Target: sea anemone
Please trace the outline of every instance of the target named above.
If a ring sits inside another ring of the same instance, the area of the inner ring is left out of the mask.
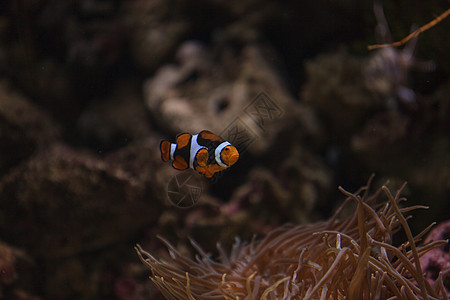
[[[417,244],[429,230],[433,224],[413,238],[405,214],[422,206],[400,208],[399,203],[407,199],[400,196],[405,184],[393,195],[385,184],[373,194],[369,194],[370,179],[368,184],[354,193],[338,188],[347,198],[332,218],[327,221],[306,225],[285,225],[275,229],[261,240],[242,243],[237,238],[229,256],[218,243],[219,258],[213,259],[204,252],[196,242],[190,241],[199,254],[194,260],[185,257],[167,241],[161,238],[168,248],[171,257],[170,261],[158,260],[139,246],[135,247],[142,262],[150,268],[152,273],[151,279],[167,299],[235,299],[404,299],[447,299],[448,295],[443,283],[443,278],[450,270],[442,271],[433,285],[424,278],[419,258],[432,249],[443,245],[449,241],[431,241],[422,245]],[[408,240],[397,247],[392,245],[392,235],[402,229]],[[354,213],[345,219],[341,217],[351,202],[357,203]]]

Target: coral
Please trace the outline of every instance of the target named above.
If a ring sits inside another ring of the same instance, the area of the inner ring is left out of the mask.
[[[24,277],[25,273],[31,274],[34,263],[28,255],[22,250],[11,246],[0,240],[0,299],[33,300],[39,299],[20,288],[15,285],[19,278]]]
[[[215,261],[192,240],[192,244],[199,253],[195,261],[185,257],[166,240],[162,239],[169,249],[171,260],[159,260],[137,245],[136,250],[143,263],[151,269],[152,273],[151,279],[167,299],[278,299],[385,299],[389,297],[395,297],[399,299],[438,299],[444,290],[441,274],[435,285],[431,286],[422,274],[422,270],[419,258],[429,251],[447,243],[443,241],[431,241],[420,245],[416,244],[431,226],[413,237],[406,220],[405,214],[421,206],[400,208],[398,204],[406,198],[399,197],[405,184],[393,195],[385,185],[369,196],[369,184],[352,194],[340,188],[347,199],[332,218],[327,221],[308,225],[285,225],[274,230],[261,240],[243,244],[237,239],[229,256],[218,244],[220,255]],[[392,236],[402,228],[408,240],[397,247],[392,245]],[[339,220],[351,201],[356,203],[356,208],[353,213],[345,219]]]
[[[17,279],[16,262],[16,258],[14,254],[14,250],[9,246],[5,244],[0,242],[0,297],[3,296],[3,290],[5,286],[9,285]]]
[[[435,228],[431,231],[425,240],[425,242],[429,242],[435,240],[441,240],[439,239],[447,240],[446,244],[439,247],[433,249],[421,257],[420,260],[426,275],[427,280],[432,284],[436,284],[436,280],[444,280],[444,285],[446,289],[447,293],[450,293],[450,277],[448,273],[450,269],[450,224],[450,220],[440,224]],[[445,277],[441,279],[441,272]]]

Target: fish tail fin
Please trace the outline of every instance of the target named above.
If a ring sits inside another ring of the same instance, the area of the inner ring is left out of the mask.
[[[170,159],[171,143],[165,140],[162,140],[160,144],[161,156],[161,157],[164,162],[168,162]]]

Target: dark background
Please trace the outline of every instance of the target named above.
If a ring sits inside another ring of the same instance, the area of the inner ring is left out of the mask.
[[[9,299],[162,299],[148,278],[149,272],[139,261],[132,247],[139,242],[157,257],[167,255],[164,246],[154,237],[159,233],[187,253],[192,252],[185,244],[189,236],[212,253],[218,240],[228,247],[236,235],[248,239],[255,233],[261,237],[271,229],[286,222],[305,223],[328,218],[343,198],[336,189],[339,184],[351,192],[365,184],[371,173],[376,173],[374,185],[378,186],[388,180],[393,189],[408,181],[404,194],[410,203],[431,206],[428,211],[417,211],[410,222],[414,233],[418,233],[430,223],[448,220],[450,183],[450,87],[449,83],[450,21],[446,19],[418,37],[412,57],[408,55],[412,43],[398,49],[368,51],[368,45],[399,40],[448,9],[448,1],[383,1],[382,6],[390,29],[384,34],[377,33],[373,5],[370,1],[155,1],[145,0],[113,1],[71,0],[67,1],[9,0],[0,3],[0,284],[0,294]],[[228,136],[225,130],[239,116],[256,138],[248,148],[241,148],[240,162],[211,182],[195,175],[193,184],[201,188],[201,196],[192,208],[182,209],[168,202],[167,185],[179,173],[160,161],[159,142],[162,137],[171,140],[180,132],[196,133],[206,128]],[[255,126],[246,111],[263,91],[280,110],[279,116],[265,119],[264,126]]]

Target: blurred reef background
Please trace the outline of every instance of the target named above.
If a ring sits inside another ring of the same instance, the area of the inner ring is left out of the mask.
[[[397,41],[408,35],[412,28],[425,24],[448,9],[449,1],[384,1],[382,5],[389,27],[376,19],[372,1],[275,1],[261,0],[227,1],[95,0],[41,1],[7,0],[0,4],[0,298],[11,299],[164,299],[148,278],[149,271],[139,260],[133,248],[137,242],[157,257],[167,256],[166,247],[155,237],[159,234],[174,244],[181,253],[192,255],[189,236],[212,254],[218,241],[228,250],[237,235],[245,240],[263,236],[272,229],[285,223],[304,224],[328,218],[344,199],[336,187],[340,185],[352,191],[365,184],[371,173],[376,173],[375,185],[389,179],[393,189],[408,181],[405,193],[410,203],[430,206],[430,210],[416,212],[410,222],[413,233],[417,233],[434,221],[439,223],[450,219],[450,19],[446,19],[403,47],[367,51],[367,45]],[[193,174],[190,184],[197,188],[193,205],[184,209],[172,204],[168,195],[173,181],[180,173],[160,160],[159,143],[162,138],[173,140],[180,132],[197,133],[204,129],[211,130],[237,145],[241,153],[238,163],[212,181]]]

